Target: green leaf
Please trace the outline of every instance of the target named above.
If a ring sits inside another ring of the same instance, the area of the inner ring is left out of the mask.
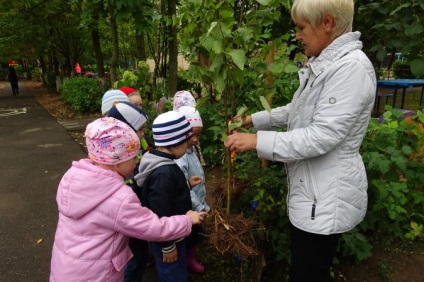
[[[221,17],[225,19],[226,18],[233,18],[234,12],[231,10],[225,10],[221,11]]]
[[[209,28],[206,36],[209,36],[210,34],[217,25],[219,23],[215,22],[212,22]]]
[[[265,97],[264,96],[260,96],[260,100],[262,105],[266,111],[271,112],[271,109]]]
[[[237,49],[233,49],[228,53],[231,57],[233,61],[237,66],[238,68],[242,70],[244,69],[244,65],[246,61],[245,52],[244,50]]]
[[[208,51],[212,50],[213,46],[215,41],[213,37],[208,35],[209,36],[203,36],[200,38],[200,42],[203,47]]]
[[[267,66],[267,68],[271,73],[275,75],[275,74],[279,74],[283,72],[285,65],[284,63],[280,62],[275,62],[277,63],[272,63]]]
[[[229,130],[230,131],[231,131],[242,126],[242,122],[241,120],[239,121],[232,123],[234,122],[230,122],[228,126]]]
[[[385,29],[390,31],[391,30],[401,31],[402,29],[402,24],[400,22],[396,22],[396,23],[384,25],[384,27]]]
[[[409,25],[405,24],[405,35],[409,37],[423,33],[424,29],[422,24],[416,23]]]
[[[272,1],[270,0],[258,0],[256,1],[262,5],[266,6],[270,4],[269,3]]]
[[[241,116],[245,114],[245,112],[249,109],[244,105],[241,107],[240,107],[236,114],[236,116]]]
[[[212,63],[209,69],[210,71],[214,71],[217,67],[219,69],[221,66],[224,60],[224,56],[221,52],[221,54],[217,54],[214,58]]]
[[[224,64],[220,69],[216,70],[215,69],[214,78],[215,88],[219,94],[222,94],[226,86],[227,72],[227,68]]]
[[[299,70],[299,68],[294,65],[290,64],[286,64],[286,65],[284,69],[284,73],[297,73]]]
[[[424,75],[424,59],[420,58],[416,59],[411,62],[411,71],[414,75],[416,77],[423,77]]]
[[[390,13],[390,16],[392,16],[400,10],[406,7],[409,7],[410,5],[410,3],[405,3],[399,6],[394,10]]]
[[[402,47],[404,43],[402,39],[398,38],[392,38],[388,39],[388,40],[387,44],[389,48],[393,47],[396,48],[400,48]]]
[[[222,51],[222,40],[214,40],[212,47],[212,49],[216,54],[220,54]]]

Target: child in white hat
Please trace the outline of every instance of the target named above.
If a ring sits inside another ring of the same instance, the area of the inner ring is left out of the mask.
[[[188,142],[192,135],[192,127],[183,114],[173,111],[160,114],[154,121],[152,127],[154,143],[157,147],[144,154],[139,167],[140,172],[135,178],[142,191],[142,204],[150,209],[160,217],[184,214],[191,209],[190,187],[194,187],[203,180],[198,176],[192,177],[187,181],[183,173],[174,160],[183,156],[186,152],[188,146]],[[187,272],[185,254],[185,236],[181,236],[179,239],[162,243],[152,240],[152,247],[156,263],[155,263],[159,281],[187,281]]]
[[[174,110],[184,114],[187,119],[193,127],[193,134],[189,141],[189,145],[185,155],[175,161],[184,173],[186,180],[195,175],[205,179],[204,171],[201,163],[200,152],[196,146],[199,142],[199,138],[202,131],[203,125],[199,112],[195,108],[196,103],[194,97],[187,91],[178,91],[174,97]],[[200,224],[193,229],[191,235],[187,238],[186,249],[186,254],[187,268],[193,272],[204,272],[204,266],[197,261],[195,257],[196,249],[203,239],[203,235],[204,233]],[[198,211],[204,211],[209,212],[210,208],[206,201],[206,192],[205,181],[203,181],[191,189],[190,193],[191,195],[192,209]]]
[[[106,91],[102,98],[101,110],[102,114],[102,115],[107,116],[109,111],[116,102],[122,101],[129,102],[129,98],[127,96],[123,91],[115,89],[111,90]]]
[[[139,139],[135,132],[126,124],[113,118],[99,118],[88,125],[85,133],[88,152],[88,158],[73,162],[71,167],[65,174],[60,182],[56,198],[59,211],[59,218],[52,252],[50,281],[122,281],[124,277],[124,267],[126,263],[132,256],[128,243],[129,236],[146,240],[167,241],[186,236],[190,233],[192,224],[199,223],[206,213],[200,213],[189,211],[184,215],[159,219],[155,214],[148,209],[141,206],[137,197],[129,187],[125,185],[123,180],[133,171],[139,151]]]

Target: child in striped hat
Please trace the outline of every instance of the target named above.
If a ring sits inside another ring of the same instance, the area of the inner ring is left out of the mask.
[[[154,121],[152,127],[154,141],[156,148],[144,154],[139,167],[140,173],[134,177],[142,192],[142,205],[149,208],[160,217],[166,217],[174,215],[185,214],[191,207],[190,188],[196,186],[202,181],[201,177],[196,176],[192,177],[187,181],[182,171],[174,161],[185,154],[188,146],[188,142],[192,135],[192,127],[184,115],[174,111],[170,111],[159,115]],[[152,242],[152,247],[155,258],[159,281],[187,281],[187,272],[185,254],[185,240],[183,236],[182,238],[164,243]]]

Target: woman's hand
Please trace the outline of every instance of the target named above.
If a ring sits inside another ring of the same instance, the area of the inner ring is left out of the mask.
[[[192,224],[200,224],[204,219],[207,215],[207,212],[196,212],[191,210],[186,213],[186,215],[191,218]]]
[[[254,150],[256,149],[257,141],[257,136],[256,134],[246,133],[239,133],[237,132],[233,134],[227,137],[227,138],[224,142],[225,147],[231,151],[242,152],[244,152],[250,150]]]

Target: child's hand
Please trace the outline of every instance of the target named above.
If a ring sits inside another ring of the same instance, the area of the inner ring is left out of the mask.
[[[190,188],[192,188],[198,185],[203,181],[202,177],[198,176],[191,176],[189,180]]]
[[[186,215],[192,220],[192,224],[200,224],[204,219],[207,215],[207,212],[196,212],[191,210],[186,213]]]
[[[172,252],[168,253],[163,253],[163,262],[166,263],[172,263],[177,261],[178,257],[178,253],[177,249],[173,250]]]

